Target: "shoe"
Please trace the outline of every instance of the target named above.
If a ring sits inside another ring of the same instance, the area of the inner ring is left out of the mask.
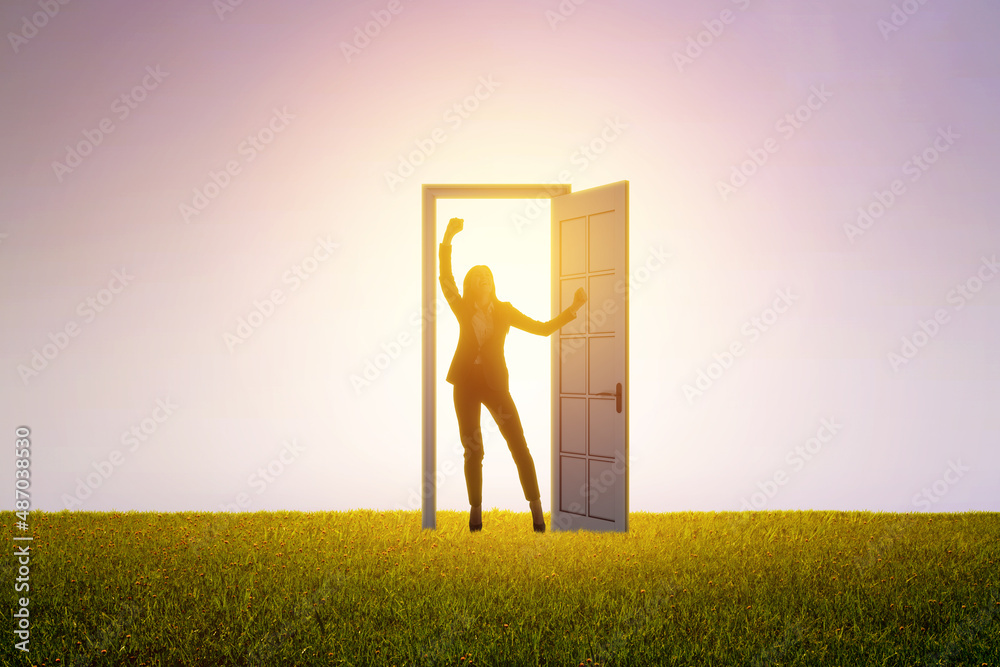
[[[473,524],[470,520],[469,526],[470,532],[478,532],[482,530],[482,522],[477,523],[479,524]]]
[[[544,516],[541,522],[537,523],[534,522],[534,515],[542,515],[541,500],[537,499],[530,502],[529,505],[531,507],[534,532],[545,533],[545,527]]]

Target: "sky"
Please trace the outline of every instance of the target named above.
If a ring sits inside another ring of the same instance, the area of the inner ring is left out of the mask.
[[[631,511],[860,510],[903,512],[1000,510],[1000,353],[1000,226],[996,219],[1000,49],[994,37],[1000,6],[986,0],[934,2],[871,0],[570,1],[483,3],[396,0],[354,3],[209,0],[67,3],[21,0],[0,7],[6,42],[0,54],[0,200],[0,427],[13,445],[21,426],[30,431],[30,492],[32,509],[176,511],[419,509],[421,446],[421,185],[430,184],[566,183],[574,191],[629,180],[629,499]],[[452,215],[465,218],[466,232],[455,240],[455,274],[482,262],[494,268],[498,295],[537,320],[550,317],[548,203],[483,200],[440,203],[437,236]],[[551,506],[548,340],[513,330],[506,343],[512,390],[537,468],[545,511]],[[458,334],[446,308],[438,332],[438,466],[438,510],[468,507],[450,387],[442,380]],[[511,456],[485,411],[484,507],[527,511]],[[7,454],[0,467],[12,485],[17,456]]]

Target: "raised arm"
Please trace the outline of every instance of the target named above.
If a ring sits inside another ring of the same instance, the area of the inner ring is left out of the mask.
[[[542,322],[528,317],[515,308],[511,307],[511,325],[524,331],[538,335],[548,336],[576,318],[578,309],[587,301],[586,291],[581,288],[575,292],[573,304],[555,318],[546,322]]]
[[[439,264],[440,270],[439,281],[446,299],[453,312],[458,316],[461,302],[461,297],[452,272],[451,253],[452,248],[451,240],[463,227],[463,220],[456,218],[451,218],[443,240],[439,247]]]

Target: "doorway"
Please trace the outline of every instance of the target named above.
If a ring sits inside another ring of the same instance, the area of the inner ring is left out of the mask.
[[[464,230],[453,239],[452,266],[455,279],[461,291],[466,272],[474,265],[487,265],[493,273],[497,298],[512,305],[532,319],[549,320],[551,311],[550,274],[549,198],[540,201],[511,199],[443,199],[437,202],[436,224],[440,237],[452,216],[465,220]],[[550,475],[548,444],[551,431],[550,396],[550,339],[512,329],[506,339],[505,358],[510,375],[509,389],[519,414],[539,480],[547,480]],[[437,436],[438,508],[463,508],[468,501],[463,471],[464,458],[453,401],[453,386],[445,380],[459,337],[459,323],[450,311],[438,286],[436,346]],[[485,453],[482,488],[484,508],[496,506],[520,509],[521,499],[516,466],[494,421],[484,409],[481,422]]]
[[[422,189],[423,300],[422,457],[422,524],[424,529],[436,528],[437,485],[442,476],[437,464],[438,416],[446,420],[452,396],[443,397],[440,411],[437,400],[441,371],[438,356],[450,357],[457,339],[457,324],[439,292],[437,269],[438,232],[452,216],[466,219],[465,230],[454,239],[454,273],[460,286],[466,270],[474,264],[490,264],[487,258],[492,252],[497,268],[505,267],[495,280],[499,299],[511,302],[531,318],[546,321],[568,307],[577,286],[586,288],[591,298],[577,313],[577,319],[552,336],[549,348],[549,395],[551,444],[551,523],[553,530],[627,530],[628,498],[628,335],[628,181],[572,193],[570,185],[424,185]],[[502,236],[525,236],[525,246],[537,246],[538,227],[546,227],[550,236],[549,261],[542,274],[536,269],[545,263],[527,252],[518,271],[516,253],[499,241]],[[515,206],[500,223],[506,234],[477,223],[503,207],[470,201],[458,202],[450,200],[524,200],[525,207]],[[453,459],[444,466],[455,481],[449,488],[453,498],[456,488],[464,497],[464,477]],[[533,372],[522,376],[538,387],[538,359]],[[551,200],[549,216],[539,216],[539,204]],[[438,350],[439,327],[448,344]],[[487,447],[495,456],[507,448]],[[549,292],[548,306],[538,292]],[[530,447],[532,429],[524,424]],[[515,373],[511,368],[513,396]],[[519,409],[524,423],[526,410]]]

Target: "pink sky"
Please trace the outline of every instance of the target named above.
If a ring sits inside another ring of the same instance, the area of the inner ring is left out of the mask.
[[[546,2],[470,3],[400,0],[354,4],[244,2],[221,14],[210,0],[68,3],[45,15],[46,3],[20,2],[0,8],[3,29],[0,296],[3,429],[32,428],[32,500],[34,509],[218,510],[245,495],[248,509],[411,508],[420,473],[420,354],[419,333],[421,183],[571,183],[574,190],[630,180],[630,259],[635,273],[631,298],[631,508],[636,511],[764,509],[997,510],[1000,290],[995,188],[1000,61],[994,31],[1000,9],[984,2],[901,3],[914,12],[894,13],[893,2]],[[547,377],[512,363],[512,383],[548,507]],[[547,257],[547,211],[525,229],[511,222],[519,207],[467,214],[496,230],[496,246]],[[500,440],[487,450],[484,504],[526,511],[509,453]],[[439,509],[462,509],[466,499],[460,473],[439,485]],[[369,385],[352,382],[389,350],[394,355]],[[507,355],[530,357],[533,343],[511,335]],[[507,297],[540,319],[548,305],[516,300],[510,284]],[[469,267],[486,250],[469,247],[460,262]],[[462,459],[440,442],[439,463]],[[745,352],[728,360],[734,342]]]

